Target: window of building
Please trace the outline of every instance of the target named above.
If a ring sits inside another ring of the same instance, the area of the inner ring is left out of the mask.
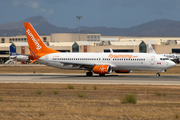
[[[140,45],[139,46],[139,52],[142,53],[146,53],[146,44],[142,41]]]
[[[1,43],[5,43],[5,38],[1,38]]]
[[[79,52],[79,45],[75,42],[72,46],[72,52]]]
[[[172,49],[172,53],[180,53],[180,49]]]
[[[0,54],[4,55],[8,55],[9,53],[9,51],[7,51],[3,50],[5,51],[0,51]]]
[[[47,38],[45,37],[43,37],[43,41],[46,42],[47,42]]]

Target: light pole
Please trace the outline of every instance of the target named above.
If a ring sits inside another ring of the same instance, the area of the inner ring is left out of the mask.
[[[79,42],[80,40],[80,19],[84,16],[76,16],[77,19],[79,19]]]

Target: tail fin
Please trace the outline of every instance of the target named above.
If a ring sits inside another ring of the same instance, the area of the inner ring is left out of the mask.
[[[149,44],[149,53],[157,54],[153,48],[151,44]]]
[[[55,53],[60,52],[53,49],[48,48],[44,43],[41,38],[33,27],[29,22],[26,23],[24,23],[25,29],[26,34],[29,46],[30,49],[37,55],[39,56],[37,57],[40,57],[50,53]]]
[[[11,46],[10,47],[10,55],[13,56],[17,56],[18,55],[14,48]]]

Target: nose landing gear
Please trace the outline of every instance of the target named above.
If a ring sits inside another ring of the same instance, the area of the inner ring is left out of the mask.
[[[158,77],[160,77],[160,74],[158,73],[155,75]]]
[[[166,72],[166,70],[160,70],[159,72],[158,70],[156,76],[159,77],[160,77],[160,73],[162,72]]]

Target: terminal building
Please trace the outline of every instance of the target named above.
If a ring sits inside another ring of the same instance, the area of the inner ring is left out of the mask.
[[[110,48],[115,52],[141,52],[145,53],[149,52],[148,45],[148,44],[152,44],[153,47],[158,54],[171,54],[173,53],[180,54],[180,37],[138,37],[118,36],[103,36],[100,34],[80,34],[80,35],[76,33],[52,33],[51,35],[47,36],[41,36],[42,40],[46,43],[47,46],[53,49],[63,52],[110,52]],[[0,37],[0,63],[3,63],[8,59],[10,55],[10,51],[9,47],[12,46],[15,48],[16,52],[20,54],[29,54],[29,49],[28,47],[26,35],[16,35],[18,36],[10,37]]]

